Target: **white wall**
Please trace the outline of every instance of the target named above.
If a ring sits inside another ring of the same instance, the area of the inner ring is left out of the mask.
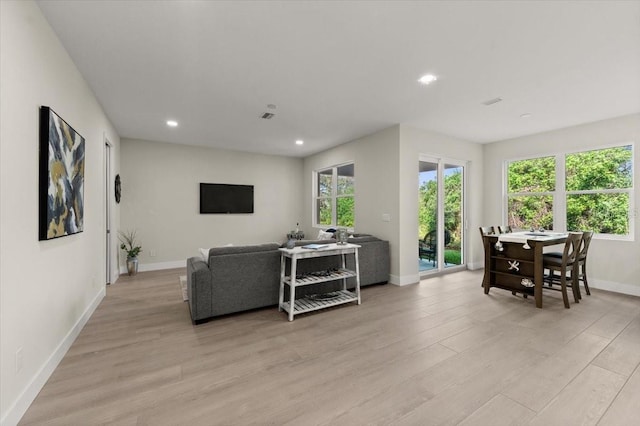
[[[402,279],[405,283],[418,282],[419,276],[417,257],[418,220],[418,195],[419,161],[420,154],[425,154],[432,157],[468,162],[465,170],[467,184],[465,195],[467,220],[466,235],[466,262],[468,267],[474,269],[483,266],[483,249],[474,230],[480,226],[483,200],[482,192],[483,158],[483,149],[482,145],[465,141],[437,133],[405,125],[401,125],[400,130],[400,186],[401,226],[400,231],[402,244],[400,250]]]
[[[116,159],[119,147],[119,138],[84,80],[35,4],[30,1],[1,1],[0,6],[0,171],[0,263],[0,411],[2,425],[15,424],[20,419],[105,293],[104,180],[104,135],[114,144]],[[38,149],[39,109],[41,105],[50,106],[86,139],[84,232],[50,241],[38,242]],[[16,352],[22,348],[22,369],[16,372]]]
[[[122,199],[121,230],[136,230],[143,251],[139,258],[141,271],[185,266],[187,257],[197,256],[197,249],[228,244],[247,244],[285,241],[287,232],[295,228],[296,222],[302,222],[302,160],[297,158],[263,155],[209,148],[136,140],[123,139],[121,143],[121,159]],[[200,182],[254,185],[254,214],[199,214],[199,186]],[[120,250],[121,265],[127,256]]]
[[[389,241],[391,254],[391,278],[399,276],[399,196],[398,192],[399,126],[396,125],[373,134],[306,158],[304,162],[304,195],[302,199],[304,207],[305,230],[309,238],[316,238],[319,228],[313,228],[311,223],[313,203],[313,173],[317,170],[351,161],[355,161],[355,232],[371,234]],[[382,214],[390,214],[391,222],[382,221]]]
[[[635,142],[634,172],[635,186],[635,215],[632,219],[635,227],[634,241],[614,241],[594,238],[590,246],[588,268],[590,286],[631,294],[640,295],[640,241],[638,237],[640,222],[638,212],[640,200],[640,114],[636,114],[597,122],[485,145],[484,180],[485,193],[484,216],[486,225],[500,224],[505,221],[502,216],[502,193],[503,165],[505,160],[517,159],[599,148],[605,146]]]

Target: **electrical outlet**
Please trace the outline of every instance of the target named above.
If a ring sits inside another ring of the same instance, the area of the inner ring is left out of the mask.
[[[17,349],[15,356],[15,363],[16,373],[18,373],[22,370],[23,366],[23,351],[22,347],[21,347]]]
[[[157,254],[156,250],[153,250],[153,249],[149,251],[150,258],[151,257],[156,257],[157,255]]]
[[[391,220],[391,215],[389,214],[382,214],[382,221],[386,222],[390,222]]]

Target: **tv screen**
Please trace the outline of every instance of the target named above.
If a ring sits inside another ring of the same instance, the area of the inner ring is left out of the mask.
[[[254,213],[254,189],[253,185],[240,185],[224,184],[200,183],[200,214],[219,214],[242,213]]]

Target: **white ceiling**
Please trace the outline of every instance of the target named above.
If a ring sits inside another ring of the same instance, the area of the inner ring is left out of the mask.
[[[306,156],[401,122],[475,142],[490,142],[640,112],[640,1],[423,2],[415,1],[272,2],[172,1],[39,1],[39,5],[122,137],[208,146],[281,155]],[[438,75],[438,82],[422,87],[416,80],[425,73]],[[490,107],[481,103],[498,96],[505,100]],[[168,118],[181,123],[173,130],[164,125]],[[263,112],[276,112],[272,120],[259,119]],[[306,141],[302,147],[294,145],[296,138]],[[267,104],[276,104],[276,110],[267,110]]]

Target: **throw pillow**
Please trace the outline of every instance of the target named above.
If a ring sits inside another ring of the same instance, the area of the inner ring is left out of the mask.
[[[209,263],[208,262],[209,249],[201,248],[198,249],[200,256],[205,263]]]
[[[317,238],[319,240],[328,240],[333,238],[333,234],[329,232],[326,232],[322,230],[320,230]]]

